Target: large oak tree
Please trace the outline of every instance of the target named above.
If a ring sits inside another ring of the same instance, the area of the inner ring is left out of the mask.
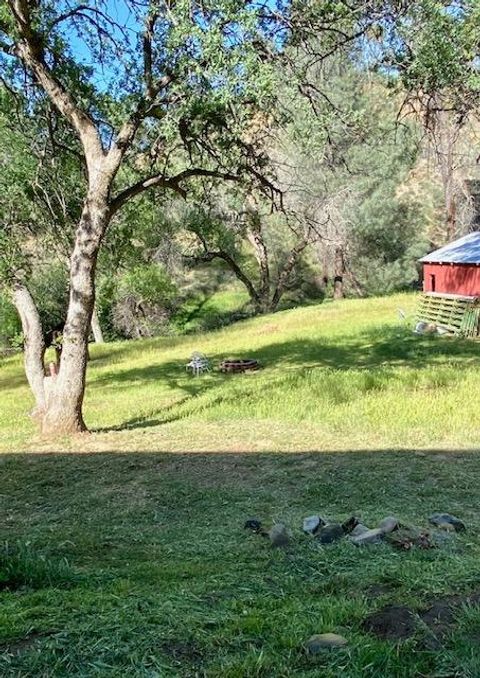
[[[261,190],[274,190],[264,159],[250,142],[248,132],[260,110],[274,110],[275,88],[272,66],[288,41],[292,49],[302,44],[304,29],[322,36],[320,52],[312,55],[313,61],[350,42],[367,29],[370,9],[375,15],[379,2],[287,2],[228,0],[124,0],[115,3],[104,0],[3,0],[0,6],[0,44],[4,85],[14,90],[26,85],[31,103],[46,98],[77,135],[85,172],[84,201],[70,256],[70,294],[59,374],[46,395],[43,374],[43,349],[36,308],[20,269],[12,285],[25,332],[27,374],[35,399],[42,430],[47,433],[67,433],[86,430],[82,412],[87,360],[87,344],[95,298],[95,272],[98,252],[109,224],[128,201],[151,189],[172,190],[185,197],[188,183],[198,177],[213,177],[225,181],[251,181]]]

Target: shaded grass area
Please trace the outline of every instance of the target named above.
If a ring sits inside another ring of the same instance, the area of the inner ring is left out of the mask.
[[[473,677],[480,675],[480,660],[477,649],[480,626],[480,608],[460,605],[454,621],[439,646],[430,649],[428,628],[400,643],[378,639],[364,630],[364,618],[388,604],[403,604],[421,612],[434,600],[449,594],[466,594],[480,589],[478,506],[480,471],[478,453],[354,451],[338,453],[173,455],[161,453],[70,455],[4,455],[0,462],[0,506],[4,518],[0,525],[1,543],[14,544],[9,568],[18,574],[0,593],[0,676],[199,676],[237,678],[252,676],[400,677],[446,675]],[[344,519],[355,512],[369,525],[392,513],[408,523],[426,526],[429,513],[445,509],[459,515],[468,525],[467,533],[446,536],[442,548],[426,551],[397,552],[387,545],[358,549],[346,542],[321,547],[300,532],[302,517],[317,511],[333,519]],[[255,515],[267,524],[283,519],[293,530],[292,544],[285,550],[270,548],[268,541],[243,529],[244,520]],[[310,634],[339,632],[349,640],[348,648],[310,658],[302,649]],[[0,560],[0,578],[9,564],[5,549]]]

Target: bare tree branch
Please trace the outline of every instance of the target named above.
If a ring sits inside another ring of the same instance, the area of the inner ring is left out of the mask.
[[[186,196],[186,190],[180,185],[183,181],[193,177],[210,177],[217,178],[228,181],[240,181],[241,178],[237,175],[219,171],[200,168],[189,168],[169,178],[165,177],[163,173],[151,176],[141,180],[120,192],[111,200],[110,209],[112,216],[124,204],[131,199],[152,188],[160,187],[170,189],[175,191],[185,198]]]

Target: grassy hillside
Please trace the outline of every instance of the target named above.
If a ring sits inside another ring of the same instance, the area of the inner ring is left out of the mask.
[[[0,411],[0,450],[17,451],[25,449],[199,451],[260,451],[373,449],[399,447],[469,447],[480,442],[476,398],[480,385],[478,344],[453,339],[418,337],[411,333],[411,323],[402,323],[396,310],[400,307],[412,315],[416,298],[402,295],[377,299],[348,301],[286,311],[270,316],[241,322],[222,330],[202,335],[93,346],[88,378],[85,418],[96,434],[88,439],[47,442],[39,440],[26,415],[32,405],[18,356],[2,361],[0,372],[2,403]],[[259,358],[265,369],[252,375],[222,375],[216,371],[196,379],[186,374],[184,366],[194,349],[205,353],[215,363],[230,356]]]
[[[1,442],[0,473],[0,675],[8,677],[155,678],[339,678],[478,677],[480,624],[478,414],[478,344],[452,340],[415,337],[398,319],[397,306],[412,312],[415,298],[404,296],[299,309],[249,321],[205,336],[93,347],[86,415],[96,434],[55,442],[38,440],[25,415],[30,403],[18,356],[1,363]],[[428,528],[428,516],[435,510],[450,511],[466,521],[467,532],[436,534],[437,548],[397,550],[388,544],[359,548],[344,540],[324,547],[301,532],[302,518],[315,512],[341,522],[354,513],[371,527],[391,513],[407,524]],[[196,379],[186,375],[183,365],[196,348],[215,360],[231,355],[258,357],[264,365],[262,373],[240,376],[213,374]],[[273,549],[268,540],[243,529],[246,518],[259,517],[266,527],[282,519],[293,532],[289,547]],[[312,633],[342,633],[349,645],[309,657],[303,646]],[[385,638],[366,629],[365,619],[383,610]],[[399,622],[403,614],[416,621],[408,634]]]

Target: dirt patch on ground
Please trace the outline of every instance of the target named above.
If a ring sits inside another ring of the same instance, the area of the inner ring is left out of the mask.
[[[390,640],[395,641],[404,640],[414,635],[417,628],[417,621],[415,613],[407,607],[399,605],[389,605],[366,617],[362,624],[362,629],[384,640]]]
[[[438,649],[442,647],[444,638],[453,630],[455,622],[455,608],[459,606],[462,600],[457,597],[452,596],[434,601],[432,605],[419,613],[420,620],[427,626],[431,633],[425,640],[423,644],[425,649],[434,650]]]
[[[0,654],[19,655],[33,648],[40,640],[48,635],[48,633],[34,632],[20,639],[14,640],[0,644]]]
[[[433,600],[429,606],[419,612],[419,618],[428,628],[432,632],[432,636],[425,642],[428,649],[437,649],[442,646],[445,638],[454,630],[456,617],[459,609],[464,605],[470,605],[475,606],[480,605],[480,591],[475,591],[467,595],[453,595]]]
[[[203,654],[193,641],[187,641],[172,639],[173,640],[161,642],[160,650],[171,659],[178,663],[188,662],[192,664],[199,663],[203,658]]]
[[[367,597],[371,599],[375,599],[380,598],[384,596],[392,595],[395,587],[391,585],[383,584],[374,584],[367,589],[365,593]]]
[[[366,617],[362,623],[362,629],[384,640],[400,641],[411,637],[420,631],[427,631],[427,637],[422,644],[426,649],[433,650],[441,647],[445,638],[454,630],[458,611],[463,605],[480,605],[480,591],[475,591],[466,595],[453,595],[435,599],[431,601],[428,607],[415,611],[407,607],[399,605],[389,605]]]
[[[451,596],[435,600],[429,607],[419,613],[419,617],[427,626],[433,630],[440,630],[443,626],[453,624],[455,617],[455,608],[459,606],[462,602],[462,598],[459,596]]]

